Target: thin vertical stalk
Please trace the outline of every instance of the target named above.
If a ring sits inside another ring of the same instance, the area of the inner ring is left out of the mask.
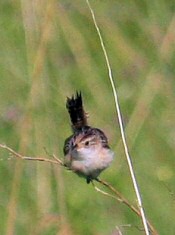
[[[97,24],[97,23],[94,12],[89,2],[89,0],[86,0],[88,6],[90,10],[93,20],[97,33],[99,37],[100,42],[104,55],[107,66],[109,78],[110,80],[113,92],[115,103],[117,113],[119,124],[122,140],[129,169],[131,176],[138,203],[138,205],[140,212],[144,228],[145,232],[146,235],[150,235],[147,222],[143,207],[142,203],[141,194],[140,196],[139,188],[134,171],[132,161],[130,156],[129,151],[126,140],[122,119],[119,102],[117,92],[115,86],[111,68],[108,56],[106,50],[100,30]]]

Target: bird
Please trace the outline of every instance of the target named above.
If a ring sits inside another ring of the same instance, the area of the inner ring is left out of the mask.
[[[63,150],[64,154],[64,165],[70,170],[74,172],[81,177],[85,178],[88,184],[94,180],[98,180],[98,177],[102,171],[109,167],[113,159],[114,154],[112,150],[110,149],[107,138],[103,131],[97,128],[94,128],[88,125],[87,120],[87,114],[84,110],[82,97],[81,92],[76,92],[71,98],[67,97],[66,105],[70,118],[73,133],[65,141]]]

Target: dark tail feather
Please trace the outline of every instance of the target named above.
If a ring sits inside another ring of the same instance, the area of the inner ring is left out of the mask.
[[[79,93],[77,92],[74,98],[74,96],[70,97],[72,98],[67,98],[66,108],[67,108],[69,113],[72,125],[73,130],[79,129],[83,127],[83,126],[87,126],[87,117],[85,112],[83,108],[83,104],[82,99],[81,92]]]

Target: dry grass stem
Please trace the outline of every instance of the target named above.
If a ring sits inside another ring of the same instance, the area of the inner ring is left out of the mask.
[[[140,213],[146,235],[147,235],[151,234],[149,232],[147,221],[143,207],[142,202],[141,196],[139,190],[139,186],[138,186],[134,171],[131,158],[129,154],[129,150],[127,144],[124,129],[122,119],[122,117],[119,104],[118,97],[113,78],[112,71],[107,53],[100,30],[97,23],[94,12],[89,2],[89,0],[86,0],[88,6],[91,13],[92,17],[100,42],[104,55],[106,62],[108,70],[108,73],[112,88],[115,101],[116,108],[119,124],[122,140],[124,148],[127,161],[133,184],[137,199]]]
[[[9,147],[3,144],[0,144],[0,148],[2,148],[8,150],[8,152],[14,156],[23,160],[41,161],[48,162],[54,164],[58,164],[64,166],[64,165],[63,161],[59,159],[53,155],[51,156],[56,160],[46,159],[48,158],[36,157],[32,157],[24,156],[18,153]]]
[[[129,208],[136,214],[140,217],[141,217],[140,211],[134,206],[130,204],[128,200],[118,191],[111,185],[107,182],[103,180],[99,179],[96,179],[96,181],[108,188],[114,195],[108,193],[102,190],[95,186],[93,182],[92,183],[96,191],[100,192],[101,193],[106,196],[111,197],[124,204]],[[53,154],[51,155],[47,153],[50,156],[55,159],[55,160],[39,157],[29,157],[18,153],[9,147],[4,144],[0,144],[0,148],[7,150],[7,151],[15,157],[20,159],[23,160],[28,160],[48,162],[48,163],[61,165],[61,166],[65,167],[65,166],[62,160],[57,157]],[[148,221],[147,222],[147,223],[153,235],[158,235],[157,231],[155,229],[152,224]]]
[[[106,196],[108,196],[116,199],[120,202],[124,204],[136,214],[140,217],[141,217],[141,214],[139,209],[138,209],[129,202],[124,196],[111,185],[107,182],[103,180],[99,179],[96,179],[96,181],[108,188],[111,192],[115,194],[115,196],[112,195],[96,187],[95,188],[97,191],[105,195]],[[152,233],[154,235],[158,235],[158,233],[154,227],[151,223],[151,222],[147,220],[147,222],[149,229]]]

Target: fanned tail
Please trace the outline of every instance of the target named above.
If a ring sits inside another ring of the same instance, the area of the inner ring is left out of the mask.
[[[66,108],[67,108],[69,113],[72,125],[73,130],[76,131],[77,129],[81,129],[82,127],[87,126],[87,117],[85,112],[83,108],[83,103],[82,99],[81,92],[76,92],[76,93],[75,97],[74,94],[71,98],[67,98]]]

